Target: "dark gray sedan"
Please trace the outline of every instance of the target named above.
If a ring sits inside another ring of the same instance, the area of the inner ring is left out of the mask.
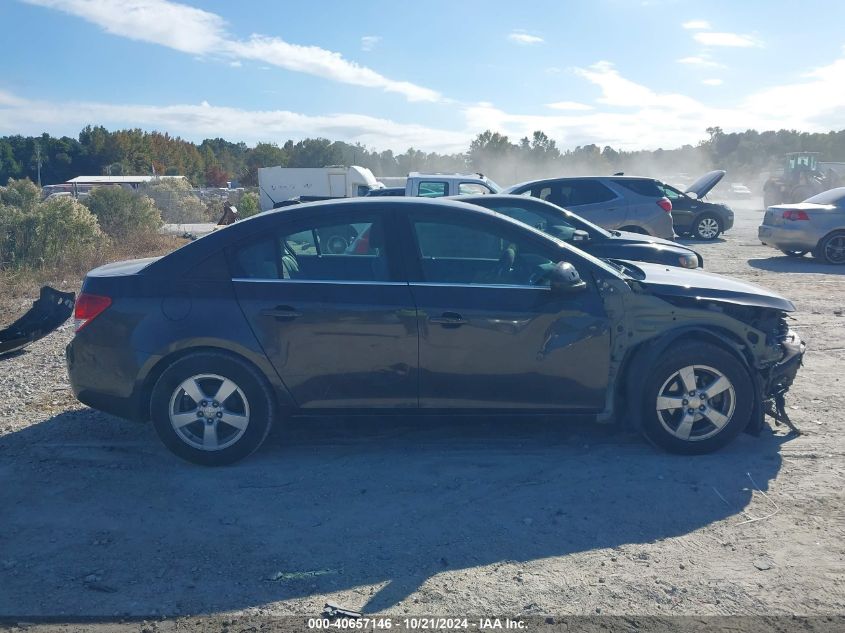
[[[502,194],[456,196],[452,199],[477,205],[516,219],[566,242],[599,258],[623,259],[691,268],[703,267],[703,257],[695,251],[683,245],[668,240],[639,233],[604,229],[573,213],[549,202],[534,197]]]
[[[522,223],[481,208],[454,201],[394,198],[358,199],[295,206],[254,216],[197,240],[164,257],[111,264],[88,273],[75,309],[77,332],[66,351],[72,392],[85,404],[118,415],[152,421],[162,442],[180,457],[202,464],[226,464],[247,456],[261,445],[273,424],[291,416],[355,410],[396,414],[447,412],[574,414],[631,426],[667,450],[691,454],[719,449],[744,430],[759,432],[768,401],[783,414],[783,398],[799,367],[805,346],[784,321],[793,303],[763,288],[721,276],[655,264],[601,261]],[[359,238],[344,254],[325,250],[320,235],[334,235],[333,227],[353,227]]]

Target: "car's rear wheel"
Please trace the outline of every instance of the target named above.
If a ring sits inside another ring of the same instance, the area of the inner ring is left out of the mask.
[[[790,257],[800,258],[807,254],[809,251],[805,250],[801,250],[795,249],[796,250],[785,249],[781,249],[784,254]]]
[[[716,239],[721,233],[723,229],[719,218],[711,214],[703,214],[696,219],[693,229],[693,235],[698,239],[708,241]]]
[[[703,454],[719,449],[735,438],[746,426],[750,418],[753,402],[753,387],[751,379],[743,364],[730,353],[717,346],[704,343],[686,342],[667,352],[650,371],[646,385],[643,416],[643,432],[654,443],[671,452],[685,454]]]
[[[827,263],[837,265],[845,264],[845,231],[836,231],[824,237],[820,241],[813,254]]]
[[[201,465],[225,465],[240,460],[255,451],[264,441],[270,429],[274,410],[273,398],[269,386],[257,370],[243,360],[227,354],[214,352],[198,352],[177,360],[164,371],[154,386],[151,401],[151,417],[158,435],[164,444],[179,457]]]

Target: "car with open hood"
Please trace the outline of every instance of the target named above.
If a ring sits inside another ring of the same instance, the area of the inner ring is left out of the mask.
[[[762,243],[777,249],[790,256],[802,258],[807,252],[829,264],[840,265],[845,264],[845,187],[839,187],[817,194],[800,203],[774,205],[767,209],[762,223],[758,230],[758,236]]]
[[[373,414],[533,414],[586,417],[632,427],[666,450],[689,454],[712,452],[745,431],[759,433],[767,410],[785,420],[784,397],[800,366],[805,345],[785,321],[793,303],[767,289],[709,273],[650,263],[598,259],[521,222],[477,206],[449,200],[410,198],[360,198],[300,205],[257,215],[190,243],[164,257],[111,264],[88,272],[75,308],[76,332],[66,351],[71,386],[77,398],[96,409],[151,422],[164,444],[183,459],[210,465],[227,464],[247,456],[262,444],[272,425],[299,416],[368,411]],[[365,246],[339,253],[324,249],[320,235],[332,235],[331,226],[353,226],[359,235],[368,234]]]
[[[672,213],[675,231],[679,235],[711,242],[734,226],[734,212],[728,205],[705,200],[705,196],[719,183],[726,173],[724,170],[715,170],[705,174],[683,191],[665,183],[658,183],[664,194],[672,202]]]
[[[617,230],[607,230],[571,212],[547,201],[528,196],[501,194],[457,196],[452,199],[480,206],[515,219],[564,241],[596,257],[634,260],[691,268],[704,267],[703,257],[695,251],[681,244],[644,234]]]

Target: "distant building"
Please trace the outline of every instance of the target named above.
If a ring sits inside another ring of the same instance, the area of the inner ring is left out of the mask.
[[[93,188],[103,186],[119,186],[130,189],[136,189],[141,185],[157,180],[181,179],[187,181],[186,176],[113,176],[104,175],[100,176],[78,176],[64,183],[46,186],[42,188],[42,197],[46,198],[52,195],[70,195],[76,197],[87,195]]]
[[[68,184],[77,186],[112,185],[118,185],[130,187],[134,189],[143,184],[146,184],[154,180],[159,180],[178,179],[187,180],[186,176],[111,176],[103,175],[101,176],[78,176],[66,182]]]

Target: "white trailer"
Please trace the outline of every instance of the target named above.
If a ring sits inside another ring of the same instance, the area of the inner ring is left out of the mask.
[[[366,195],[370,190],[384,188],[383,184],[378,182],[370,170],[359,166],[338,166],[319,168],[288,168],[278,166],[258,169],[258,181],[260,193],[260,206],[262,211],[273,209],[278,204],[291,199],[305,196],[324,197],[357,197]]]

